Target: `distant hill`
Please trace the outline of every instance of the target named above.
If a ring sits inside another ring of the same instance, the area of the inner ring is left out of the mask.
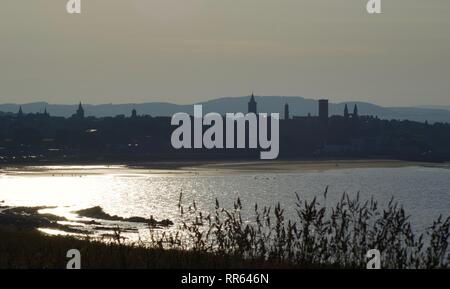
[[[450,110],[450,106],[446,106],[434,105],[424,105],[422,106],[418,106],[418,108],[422,108],[437,109]]]
[[[361,115],[373,115],[385,119],[397,119],[402,120],[406,119],[423,122],[427,121],[431,123],[436,122],[450,122],[450,108],[442,107],[384,107],[365,102],[344,102],[342,103],[330,103],[330,115],[339,114],[342,116],[345,104],[348,104],[350,112],[353,110],[354,103],[358,105],[358,110]],[[170,116],[177,112],[183,112],[192,113],[193,105],[179,105],[170,103],[156,102],[148,102],[150,103],[132,104],[101,104],[97,105],[83,104],[87,116],[94,116],[98,117],[113,116],[121,114],[130,115],[132,109],[136,108],[138,114],[146,114],[154,116]],[[291,115],[317,115],[318,107],[316,100],[299,97],[265,96],[256,96],[255,98],[258,103],[258,112],[279,112],[283,116],[284,104],[288,102]],[[228,112],[246,112],[249,96],[243,97],[228,97],[211,100],[198,103],[203,105],[204,113],[211,112],[217,112],[222,114]],[[52,116],[62,116],[67,117],[73,114],[77,108],[78,104],[69,105],[51,104],[44,102],[36,102],[32,103],[22,104],[22,108],[25,113],[43,112],[45,108]],[[0,111],[5,112],[16,112],[20,109],[18,104],[0,104]]]

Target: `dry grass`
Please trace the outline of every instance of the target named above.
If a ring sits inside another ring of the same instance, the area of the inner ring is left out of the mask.
[[[417,235],[403,208],[391,200],[385,209],[380,209],[377,202],[372,199],[364,202],[360,200],[359,193],[354,199],[344,193],[338,203],[330,209],[320,204],[316,198],[308,202],[297,197],[296,210],[297,220],[286,220],[284,210],[279,204],[273,208],[265,207],[261,209],[255,204],[254,211],[255,218],[253,222],[244,222],[241,215],[242,205],[238,198],[232,210],[221,208],[217,199],[215,210],[212,214],[205,214],[197,210],[195,202],[185,209],[182,204],[182,194],[179,203],[180,212],[185,217],[180,229],[182,233],[170,234],[156,232],[152,239],[154,247],[188,249],[195,252],[213,253],[222,256],[241,256],[247,260],[319,267],[366,268],[367,260],[366,253],[371,249],[378,249],[381,253],[382,268],[450,268],[450,257],[448,245],[450,233],[450,217],[436,219],[424,234]],[[323,194],[326,202],[327,189]]]
[[[74,248],[81,251],[81,268],[86,269],[181,269],[189,268],[193,269],[216,268],[292,268],[292,264],[261,263],[243,260],[242,258],[233,256],[218,256],[212,253],[177,250],[163,250],[155,248],[147,248],[138,244],[125,245],[117,241],[108,243],[84,239],[79,239],[71,237],[53,236],[44,235],[37,231],[23,231],[8,227],[0,227],[0,269],[64,269],[68,260],[66,256],[67,251]]]

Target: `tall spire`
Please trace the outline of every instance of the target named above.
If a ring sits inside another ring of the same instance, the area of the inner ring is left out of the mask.
[[[78,108],[75,115],[78,118],[84,118],[84,109],[83,109],[81,101],[80,100]]]
[[[349,118],[349,113],[347,104],[345,104],[344,112],[344,116],[345,118]]]
[[[255,100],[254,95],[252,90],[252,94],[249,102],[248,103],[248,112],[251,113],[255,113],[256,115],[257,111],[257,102]]]
[[[353,117],[358,117],[358,109],[356,104],[355,103],[353,113]]]
[[[19,117],[23,116],[23,113],[22,106],[19,107],[18,115]]]
[[[135,105],[133,105],[132,113],[131,114],[131,118],[137,118],[137,111],[135,107]]]
[[[286,101],[284,109],[284,119],[287,120],[290,118],[289,115],[289,105]]]

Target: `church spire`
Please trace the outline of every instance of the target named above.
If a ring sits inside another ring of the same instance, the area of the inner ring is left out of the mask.
[[[135,105],[133,105],[133,108],[131,114],[131,118],[137,118],[137,111],[135,107]]]
[[[287,120],[290,118],[289,113],[289,105],[286,101],[284,109],[284,119]]]
[[[345,104],[344,112],[344,116],[345,118],[349,118],[349,113],[347,104]]]
[[[255,113],[256,115],[257,111],[257,102],[255,100],[253,90],[252,93],[249,103],[248,101],[248,112],[251,113]]]
[[[48,114],[47,109],[45,106],[43,115],[45,116],[49,116],[49,112]]]
[[[84,112],[84,107],[83,109],[82,104],[80,100],[78,108],[75,115],[78,118],[84,118],[85,113]]]

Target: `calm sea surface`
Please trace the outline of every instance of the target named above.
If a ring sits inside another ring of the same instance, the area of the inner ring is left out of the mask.
[[[358,191],[363,200],[368,199],[372,196],[382,205],[386,204],[392,197],[402,205],[410,216],[416,230],[422,230],[441,214],[446,216],[450,214],[450,169],[443,167],[364,168],[282,173],[259,173],[245,172],[227,173],[223,172],[182,174],[175,171],[156,172],[148,170],[139,170],[118,166],[111,167],[101,166],[83,166],[78,167],[60,166],[56,167],[29,167],[18,169],[3,169],[0,173],[0,201],[7,206],[56,206],[45,211],[64,216],[73,221],[81,218],[72,211],[100,205],[107,214],[125,217],[137,216],[148,217],[152,216],[156,219],[171,219],[176,223],[179,218],[177,206],[179,195],[182,190],[184,203],[188,204],[195,200],[198,208],[205,211],[213,210],[216,197],[222,206],[232,208],[233,201],[239,196],[243,204],[246,219],[251,217],[255,201],[261,207],[265,205],[270,206],[280,202],[290,218],[295,218],[295,192],[308,201],[317,195],[319,202],[324,203],[323,192],[329,186],[326,205],[333,205],[344,191],[354,196]]]

